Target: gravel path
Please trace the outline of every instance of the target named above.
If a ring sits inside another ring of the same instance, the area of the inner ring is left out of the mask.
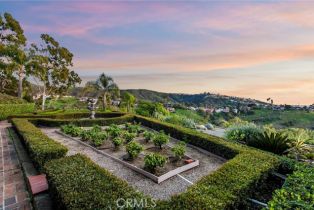
[[[218,169],[218,168],[226,161],[209,153],[199,151],[199,150],[188,146],[186,154],[195,159],[197,159],[201,162],[199,166],[188,171],[182,173],[178,176],[175,176],[159,184],[155,183],[150,179],[140,174],[105,156],[96,152],[93,150],[73,140],[55,132],[58,128],[41,128],[41,130],[51,138],[66,146],[69,150],[68,155],[79,153],[86,155],[99,165],[108,170],[118,177],[122,178],[135,188],[144,193],[156,199],[167,199],[174,194],[178,194],[184,191],[193,183],[194,183],[202,177]],[[174,144],[177,140],[171,139],[170,145]]]

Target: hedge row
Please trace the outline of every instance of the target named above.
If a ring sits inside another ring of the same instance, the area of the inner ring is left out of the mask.
[[[120,209],[137,209],[132,207],[135,202],[139,203],[143,202],[144,205],[153,207],[154,205],[151,200],[129,186],[127,182],[116,177],[106,170],[93,163],[90,159],[82,155],[78,154],[73,156],[51,161],[45,165],[45,171],[47,175],[51,193],[56,202],[56,209],[118,209],[118,207],[124,207]],[[126,206],[128,201],[130,205]]]
[[[298,165],[294,173],[287,178],[282,188],[275,191],[272,200],[268,203],[269,209],[273,210],[280,209],[306,209],[311,210],[309,209],[314,209],[314,168],[310,166]]]
[[[66,119],[71,120],[75,119],[88,118],[90,117],[90,113],[88,112],[75,112],[73,113],[63,113],[51,114],[39,113],[25,114],[21,114],[11,115],[10,118],[40,118],[59,119]],[[119,112],[99,112],[94,116],[97,118],[107,118],[120,117],[124,115],[125,115],[125,113]]]
[[[259,184],[265,180],[270,172],[279,166],[280,162],[278,158],[270,154],[235,143],[226,141],[217,137],[197,132],[193,130],[170,124],[161,122],[153,119],[139,116],[125,115],[126,116],[116,118],[89,120],[85,121],[77,120],[70,121],[80,125],[91,125],[97,123],[101,125],[105,125],[113,123],[122,123],[132,121],[140,122],[145,126],[158,130],[163,130],[176,138],[184,140],[191,144],[198,146],[213,153],[224,157],[230,160],[215,172],[204,177],[192,186],[184,193],[174,196],[169,201],[158,201],[157,209],[222,209],[235,208],[248,197],[255,186]],[[55,178],[50,181],[52,185],[55,185],[54,190],[59,203],[63,200],[63,205],[70,209],[73,208],[84,208],[90,206],[97,209],[98,206],[94,206],[94,203],[98,205],[114,200],[114,197],[105,198],[100,195],[93,198],[87,199],[85,193],[77,193],[75,188],[73,195],[66,196],[73,186],[78,186],[77,191],[81,191],[77,180],[80,180],[80,172],[74,174],[70,174],[71,178],[57,179],[59,171],[50,171],[50,176]],[[51,119],[32,119],[40,125],[44,125],[55,126],[69,122],[69,120]],[[88,189],[88,194],[95,195],[99,194],[99,188],[93,186]],[[62,162],[55,162],[59,164],[57,168],[62,166]],[[66,159],[71,166],[71,159]],[[73,171],[69,166],[66,171]],[[75,198],[79,203],[75,206]],[[64,192],[63,187],[68,190]],[[106,183],[111,186],[111,182]]]
[[[104,126],[112,124],[121,124],[126,122],[130,122],[135,118],[131,115],[126,115],[128,114],[117,117],[100,118],[92,119],[59,119],[39,118],[31,118],[30,121],[37,125],[40,125],[50,127],[55,127],[70,123],[75,124],[75,125],[84,127],[85,126],[90,126],[97,125]]]
[[[8,118],[9,116],[14,115],[26,113],[33,112],[35,109],[35,104],[29,103],[22,104],[24,103],[18,104],[2,104],[2,100],[1,102],[0,107],[0,120],[3,120]]]
[[[23,99],[9,95],[1,93],[0,94],[0,104],[22,104],[27,102]]]
[[[30,156],[34,163],[36,167],[41,171],[45,163],[53,159],[64,157],[67,152],[67,148],[59,143],[48,137],[44,134],[35,126],[26,119],[12,119],[12,122],[19,135],[21,136],[28,151]]]

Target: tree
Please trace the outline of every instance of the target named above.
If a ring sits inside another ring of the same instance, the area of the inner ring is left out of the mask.
[[[68,89],[76,84],[81,82],[81,80],[77,73],[76,73],[70,69],[73,65],[72,61],[73,55],[67,48],[63,47],[53,38],[47,34],[42,34],[41,38],[43,42],[39,47],[34,44],[31,45],[30,52],[30,61],[27,67],[31,73],[35,80],[40,82],[42,87],[42,110],[46,109],[45,108],[46,94],[56,94],[54,93],[64,94]]]
[[[82,96],[93,97],[97,97],[98,87],[96,83],[96,81],[88,81],[80,92],[79,95]]]
[[[124,92],[122,96],[122,105],[126,106],[127,107],[127,111],[130,112],[134,107],[134,103],[135,105],[136,100],[135,96],[128,92]]]
[[[119,89],[118,85],[114,82],[113,78],[102,73],[99,77],[96,82],[98,89],[102,91],[103,92],[102,96],[103,102],[103,107],[104,111],[106,109],[107,101],[107,99],[110,103],[112,97],[117,96],[118,96],[120,92]]]
[[[27,73],[24,67],[28,60],[27,54],[25,50],[26,42],[26,37],[24,36],[24,32],[18,21],[13,18],[11,14],[5,12],[4,15],[0,15],[0,71],[2,71],[2,75],[11,75],[15,73],[18,77],[18,97],[22,98],[23,84],[23,80]]]

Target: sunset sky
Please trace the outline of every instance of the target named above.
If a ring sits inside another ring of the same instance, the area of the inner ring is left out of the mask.
[[[164,1],[138,2],[130,2],[78,1],[61,1],[51,2],[21,1],[6,2],[0,1],[0,12],[10,12],[21,24],[24,29],[30,43],[39,41],[40,33],[49,33],[63,45],[72,51],[74,55],[74,68],[82,78],[84,82],[95,79],[102,72],[112,76],[122,89],[131,88],[142,88],[166,92],[189,93],[211,92],[244,97],[256,98],[264,101],[269,97],[273,98],[275,103],[306,104],[314,104],[314,2],[293,2],[265,1],[213,2],[209,1],[197,2],[188,1],[168,3]]]

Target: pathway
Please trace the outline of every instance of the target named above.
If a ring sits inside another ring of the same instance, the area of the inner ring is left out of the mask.
[[[0,209],[7,210],[26,210],[31,209],[30,199],[23,176],[23,173],[20,166],[15,149],[13,143],[10,138],[7,128],[12,125],[4,121],[0,121],[0,160],[0,194]]]

